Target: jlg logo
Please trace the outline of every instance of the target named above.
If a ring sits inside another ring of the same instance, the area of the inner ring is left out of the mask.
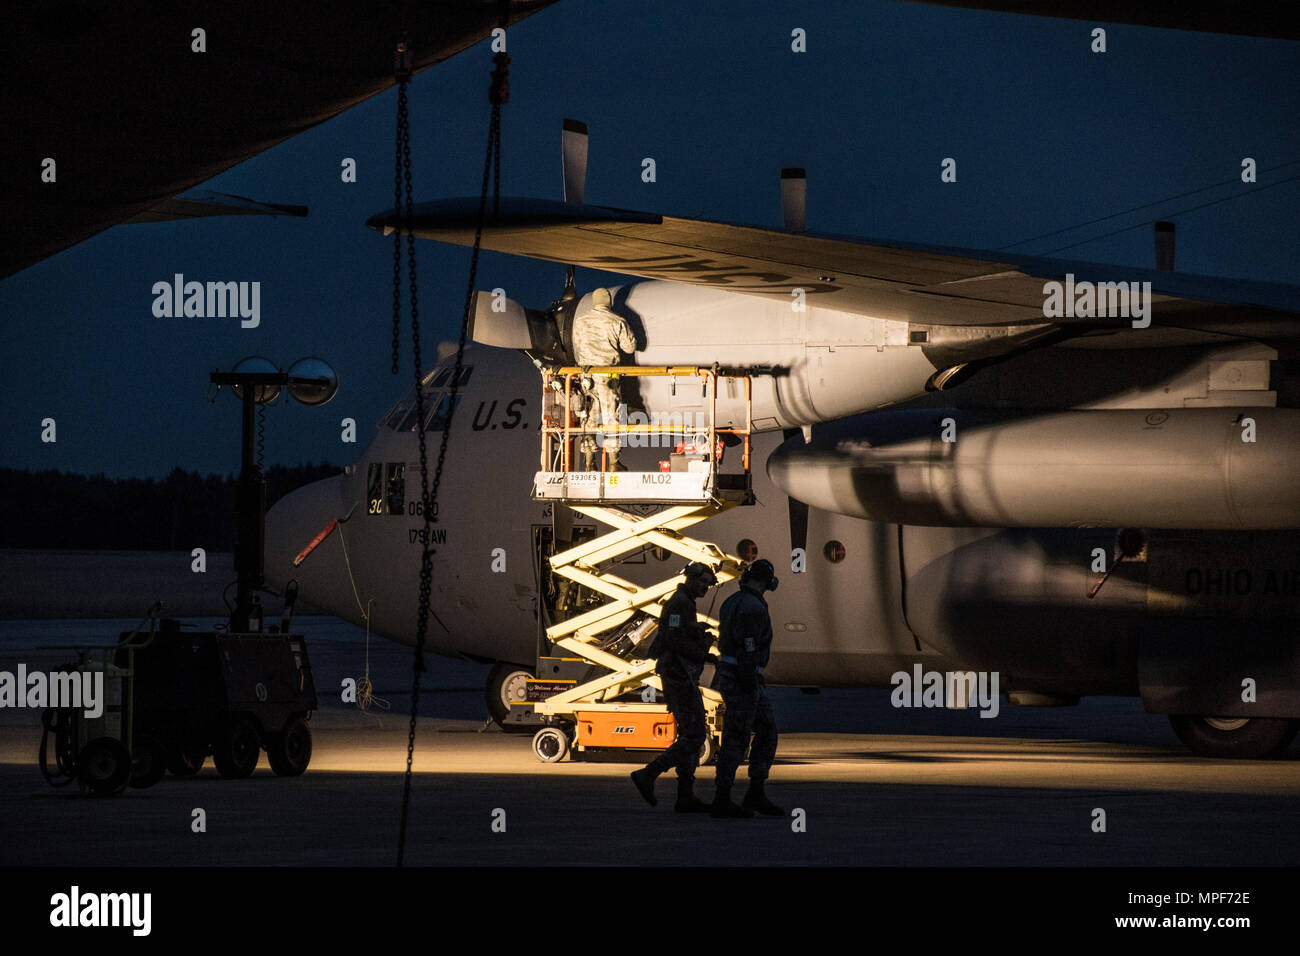
[[[632,726],[619,726],[614,728],[613,734],[633,734],[636,729]]]

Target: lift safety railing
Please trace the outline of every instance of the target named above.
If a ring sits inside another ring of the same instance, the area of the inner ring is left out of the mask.
[[[751,460],[753,391],[751,371],[718,366],[677,365],[673,366],[580,366],[542,367],[543,393],[540,470],[534,492],[536,498],[570,498],[570,476],[578,476],[578,482],[598,490],[598,494],[575,494],[571,497],[628,500],[643,497],[652,500],[708,500],[718,490],[719,436],[732,436],[742,443],[742,474],[743,489],[747,495]],[[601,440],[599,471],[575,468],[574,442],[590,435],[593,441],[614,437],[625,447],[630,435],[679,435],[703,444],[708,467],[703,482],[681,491],[682,499],[675,499],[673,489],[663,489],[658,493],[646,494],[646,486],[658,481],[622,481],[610,470],[608,453]],[[593,390],[583,386],[583,379],[601,378],[668,378],[673,396],[682,388],[697,388],[707,416],[702,428],[675,421],[634,423],[625,420],[596,423],[598,407]],[[743,382],[743,421],[718,424],[718,386],[723,379]],[[585,415],[579,412],[574,402],[581,399],[589,402]],[[681,380],[698,380],[698,385]]]

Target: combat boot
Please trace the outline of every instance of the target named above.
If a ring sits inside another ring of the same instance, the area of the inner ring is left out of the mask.
[[[693,791],[694,779],[692,778],[679,776],[677,797],[674,810],[680,813],[692,813],[710,811],[712,806],[696,797]]]
[[[654,784],[658,774],[649,768],[645,767],[630,773],[632,781],[644,799],[652,806],[657,806],[657,800],[654,793]]]
[[[753,811],[739,806],[732,802],[730,795],[731,788],[719,786],[710,809],[710,816],[716,819],[729,819],[748,818],[753,815]]]
[[[785,810],[770,801],[765,794],[764,780],[750,780],[750,785],[742,804],[743,808],[768,816],[785,816]]]

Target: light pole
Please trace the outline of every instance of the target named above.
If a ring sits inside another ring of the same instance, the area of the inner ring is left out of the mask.
[[[237,577],[237,596],[229,627],[232,633],[252,633],[262,631],[262,612],[257,595],[264,583],[266,484],[257,455],[257,406],[272,403],[284,388],[294,400],[309,405],[320,405],[329,401],[337,391],[338,381],[333,369],[320,358],[310,357],[299,360],[286,372],[279,371],[268,359],[252,356],[241,361],[229,372],[213,371],[209,377],[215,386],[231,386],[242,404],[241,466],[237,489],[237,512],[238,518],[235,566]]]

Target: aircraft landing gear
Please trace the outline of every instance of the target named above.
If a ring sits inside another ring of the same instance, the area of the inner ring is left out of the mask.
[[[486,702],[489,713],[494,722],[507,732],[522,733],[533,733],[536,729],[536,722],[531,725],[505,722],[512,702],[523,702],[526,698],[527,681],[534,677],[532,670],[522,666],[505,662],[498,662],[492,669],[488,677],[486,687]]]
[[[1190,715],[1171,715],[1170,720],[1176,734],[1187,747],[1198,755],[1222,758],[1257,759],[1280,755],[1289,745],[1300,729],[1300,721],[1282,718],[1248,718],[1210,717]]]

